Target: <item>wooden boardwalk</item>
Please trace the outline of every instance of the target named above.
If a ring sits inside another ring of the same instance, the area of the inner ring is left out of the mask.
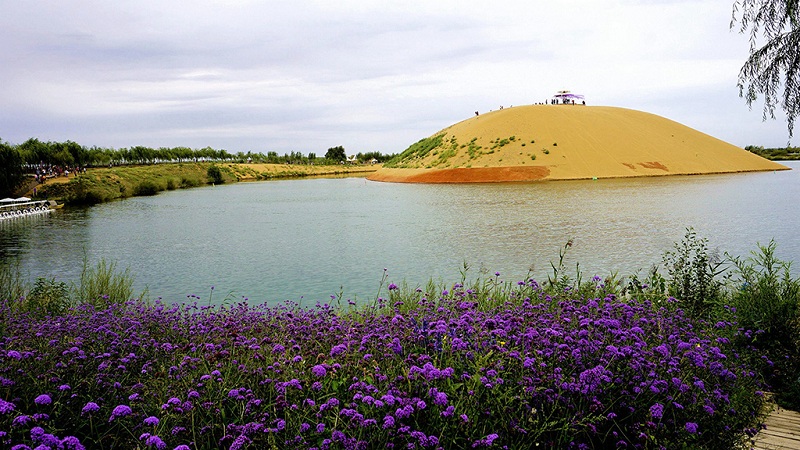
[[[758,450],[800,450],[800,413],[784,409],[776,406],[775,408],[765,421],[767,429],[763,430],[755,437],[754,448]]]

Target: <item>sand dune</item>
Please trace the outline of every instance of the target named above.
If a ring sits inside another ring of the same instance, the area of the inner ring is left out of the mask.
[[[402,160],[390,167],[385,166],[368,178],[376,181],[448,183],[583,179],[787,170],[786,166],[765,159],[733,145],[663,117],[639,111],[614,107],[570,105],[530,105],[503,109],[474,117],[455,124],[413,145],[403,153]]]

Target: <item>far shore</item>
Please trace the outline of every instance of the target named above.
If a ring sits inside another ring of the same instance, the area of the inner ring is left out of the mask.
[[[213,184],[311,177],[344,176],[365,176],[381,168],[380,164],[370,165],[317,165],[283,164],[190,162],[191,163],[174,163],[90,168],[78,175],[62,176],[48,179],[42,184],[31,184],[24,195],[30,197],[53,200],[70,205],[84,205],[101,203],[135,196],[154,195],[161,191],[187,188]],[[220,178],[216,181],[210,177],[209,170],[212,166],[219,167]]]

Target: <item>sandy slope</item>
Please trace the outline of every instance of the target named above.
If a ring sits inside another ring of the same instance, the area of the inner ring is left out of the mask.
[[[568,105],[532,105],[514,107],[488,113],[457,123],[435,134],[443,134],[441,146],[420,157],[407,158],[396,168],[383,168],[368,178],[373,180],[407,182],[483,182],[580,179],[783,170],[788,168],[698,131],[662,117],[638,111],[615,107]]]

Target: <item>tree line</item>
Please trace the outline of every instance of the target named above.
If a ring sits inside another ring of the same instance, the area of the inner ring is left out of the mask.
[[[197,149],[186,147],[166,147],[154,148],[143,146],[136,146],[118,149],[97,147],[86,147],[68,140],[64,142],[44,142],[32,137],[21,144],[15,145],[0,140],[0,146],[5,151],[16,151],[24,164],[30,166],[42,164],[66,167],[70,166],[95,167],[111,165],[150,164],[158,163],[211,161],[218,162],[249,162],[282,164],[339,163],[346,160],[345,149],[341,146],[330,148],[324,157],[318,157],[314,152],[307,155],[294,151],[280,155],[272,150],[266,154],[254,151],[231,153],[223,149],[215,149],[208,147]],[[379,152],[356,153],[356,161],[364,163],[374,159],[379,163],[389,159],[395,155],[385,155]]]
[[[94,167],[189,162],[226,162],[249,163],[290,164],[343,164],[347,159],[344,148],[340,146],[329,148],[324,157],[318,157],[314,152],[307,155],[294,151],[280,155],[274,151],[263,153],[252,151],[232,153],[225,150],[208,147],[197,149],[186,147],[166,147],[154,148],[143,146],[116,149],[93,146],[89,148],[72,141],[58,142],[46,141],[32,138],[20,144],[11,144],[0,139],[0,195],[8,196],[20,185],[27,173],[33,173],[37,167]],[[396,155],[385,155],[379,152],[356,153],[355,160],[360,163],[383,162]]]
[[[744,149],[767,159],[780,161],[783,160],[800,160],[800,148],[788,146],[784,148],[767,148],[760,146],[748,145]]]

